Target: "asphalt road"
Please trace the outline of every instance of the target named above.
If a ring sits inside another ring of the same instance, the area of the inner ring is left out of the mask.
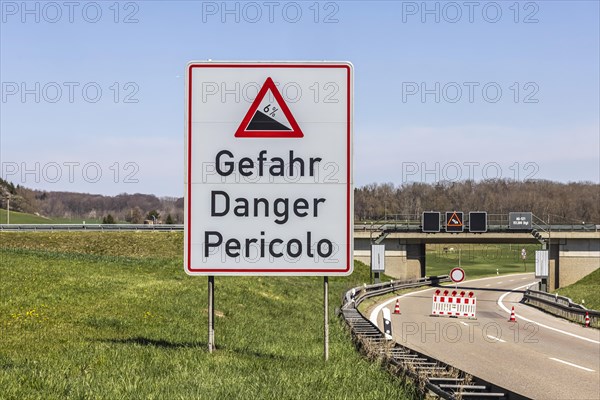
[[[535,282],[533,274],[516,274],[467,281],[457,285],[462,290],[474,292],[477,299],[477,319],[452,318],[431,316],[432,297],[436,289],[429,289],[400,296],[400,315],[392,314],[393,337],[395,341],[436,358],[486,380],[534,399],[600,399],[600,330],[580,326],[519,303],[526,286]],[[393,314],[396,298],[378,304],[370,310],[370,319],[382,325],[380,309],[387,306]],[[517,322],[508,322],[512,305],[515,309]]]

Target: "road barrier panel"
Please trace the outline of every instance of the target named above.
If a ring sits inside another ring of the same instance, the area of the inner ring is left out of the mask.
[[[432,315],[439,316],[463,317],[476,319],[476,297],[467,297],[451,296],[435,294],[432,300]]]

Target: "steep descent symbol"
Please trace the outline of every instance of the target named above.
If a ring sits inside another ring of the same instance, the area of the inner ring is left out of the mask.
[[[452,226],[459,227],[463,226],[463,223],[455,211],[448,220],[447,222],[447,226]]]
[[[272,79],[268,77],[256,97],[236,132],[234,137],[253,138],[300,138],[304,136],[296,121]],[[272,96],[266,96],[269,91]]]

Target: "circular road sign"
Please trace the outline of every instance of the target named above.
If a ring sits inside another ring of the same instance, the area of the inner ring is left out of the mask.
[[[450,273],[450,277],[452,281],[456,283],[461,282],[465,279],[465,273],[463,269],[459,268],[453,268]]]

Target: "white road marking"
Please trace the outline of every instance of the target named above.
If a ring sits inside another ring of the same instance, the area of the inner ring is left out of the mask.
[[[526,320],[524,321],[530,322],[542,327],[576,338],[596,344],[600,344],[600,341],[598,341],[581,336],[568,332],[549,326],[540,323],[526,318],[522,316],[517,314],[518,318],[516,319]],[[502,302],[506,296],[510,294],[514,291],[520,289],[531,286],[536,283],[534,282],[532,283],[515,288],[510,291],[505,293],[498,299],[497,303],[506,313],[510,313],[510,311]]]
[[[562,363],[567,365],[581,369],[590,372],[594,372],[594,370],[572,363],[562,360],[556,358],[550,357],[549,359]]]
[[[378,326],[377,321],[377,317],[382,308],[393,302],[398,298],[400,298],[411,295],[424,292],[435,289],[436,288],[430,288],[424,289],[419,291],[407,293],[402,295],[398,297],[391,298],[391,299],[380,304],[374,308],[369,318],[370,321],[376,326]],[[490,277],[480,278],[462,282],[457,285],[469,284],[473,282],[484,280],[493,279],[498,279],[498,276],[492,276]],[[515,274],[505,275],[505,277],[515,276],[518,275],[522,275],[522,273]],[[530,278],[524,278],[527,279],[532,279]]]
[[[511,279],[510,281],[509,279],[509,282],[513,282],[514,280],[515,279]]]
[[[521,280],[525,280],[529,278],[525,277],[523,278],[521,278]]]
[[[460,321],[460,323],[466,326],[468,326],[470,325],[462,321]]]
[[[381,304],[374,308],[369,318],[372,323],[376,326],[378,326],[377,321],[377,317],[382,309],[393,302],[397,299],[407,296],[407,295],[420,293],[432,290],[432,288],[428,288],[426,289],[414,292],[407,293],[403,295],[396,297],[393,298]]]
[[[486,284],[485,287],[489,287],[492,285],[490,284]]]
[[[506,341],[504,340],[491,335],[487,335],[488,338],[499,341],[499,342],[506,343]]]
[[[504,282],[502,281],[498,282],[496,283],[498,284],[502,284]]]

